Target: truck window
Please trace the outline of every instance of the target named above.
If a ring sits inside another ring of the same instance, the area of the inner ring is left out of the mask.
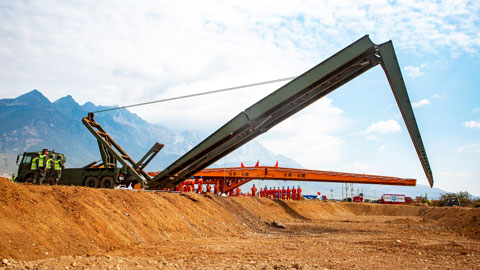
[[[23,163],[30,163],[31,161],[31,156],[24,156],[22,162]]]

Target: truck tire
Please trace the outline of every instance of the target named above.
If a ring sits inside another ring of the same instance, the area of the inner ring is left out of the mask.
[[[103,188],[110,189],[114,188],[115,184],[113,177],[107,176],[108,177],[103,177],[101,181],[100,182],[100,188]]]
[[[99,182],[100,182],[98,178],[97,177],[89,176],[89,178],[88,176],[84,182],[84,186],[88,187],[97,188],[99,187]]]

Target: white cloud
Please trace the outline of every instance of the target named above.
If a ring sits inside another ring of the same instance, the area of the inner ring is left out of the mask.
[[[401,127],[400,126],[396,120],[391,119],[386,121],[381,121],[370,124],[370,126],[362,133],[367,134],[384,134],[397,132],[401,131]]]
[[[464,126],[470,128],[475,128],[480,129],[480,121],[478,121],[470,120],[472,121],[464,122]]]
[[[480,112],[480,107],[477,107],[473,109],[472,112]]]
[[[432,98],[439,99],[445,98],[447,96],[443,94],[442,95],[437,93],[436,92],[433,96],[432,94]]]
[[[84,1],[80,2],[53,1],[48,6],[41,2],[15,2],[0,5],[0,62],[9,64],[0,67],[0,92],[3,97],[13,97],[33,88],[41,89],[52,101],[69,93],[80,102],[91,101],[100,105],[127,104],[151,100],[172,88],[204,83],[209,90],[220,84],[227,86],[299,74],[368,32],[374,41],[381,42],[392,39],[396,48],[422,54],[437,54],[440,48],[449,50],[452,55],[477,54],[480,42],[478,34],[478,17],[480,5],[462,1],[458,2],[420,3],[381,1],[320,1],[304,0],[293,5],[276,1],[245,1],[237,3],[210,1],[143,1],[134,5],[121,1]],[[419,76],[427,63],[416,66],[406,66],[409,76]],[[115,94],[109,91],[98,94],[104,84],[118,88]],[[134,89],[142,94],[132,95]]]
[[[473,152],[480,153],[480,144],[476,143],[472,143],[458,148],[457,151],[457,152],[461,153],[462,152]]]
[[[406,76],[407,76],[411,78],[415,78],[423,75],[423,72],[420,71],[420,67],[409,66],[405,66],[407,67],[404,67],[404,72],[405,70]]]
[[[411,105],[415,108],[421,107],[425,105],[431,104],[431,102],[427,99],[423,99],[418,102],[411,103],[413,104]]]
[[[334,106],[331,99],[327,98],[322,99],[274,127],[268,132],[259,137],[259,141],[275,154],[282,154],[295,160],[307,168],[321,168],[339,161],[342,154],[341,147],[345,143],[343,139],[334,134],[342,131],[350,124],[351,120],[343,116],[340,108]]]

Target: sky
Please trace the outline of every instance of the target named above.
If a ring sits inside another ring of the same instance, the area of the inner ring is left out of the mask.
[[[480,1],[314,1],[27,1],[0,1],[0,98],[13,98],[36,88],[52,101],[69,94],[81,104],[90,101],[98,105],[125,105],[299,75],[366,34],[377,44],[392,40],[433,172],[436,187],[450,191],[467,191],[480,196],[480,40]],[[383,71],[377,66],[255,139],[275,153],[290,157],[309,169],[330,170],[416,178],[419,184],[427,185],[427,181]],[[130,110],[150,122],[162,124],[174,129],[195,131],[205,137],[243,110],[284,84],[284,82],[219,94],[138,107]]]

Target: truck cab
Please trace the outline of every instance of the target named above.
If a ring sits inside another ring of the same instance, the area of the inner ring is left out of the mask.
[[[449,197],[446,201],[446,206],[452,207],[453,205],[453,207],[457,206],[461,206],[459,201],[458,198],[454,197]]]
[[[16,182],[32,182],[32,177],[31,164],[36,155],[42,153],[42,151],[37,151],[33,152],[25,152],[22,154],[17,155],[17,157],[16,162],[18,166],[18,170],[16,180]],[[54,154],[56,158],[61,158],[64,164],[66,161],[66,159],[64,155],[60,153],[57,153],[53,150],[51,151],[47,149],[49,153],[50,154]]]

